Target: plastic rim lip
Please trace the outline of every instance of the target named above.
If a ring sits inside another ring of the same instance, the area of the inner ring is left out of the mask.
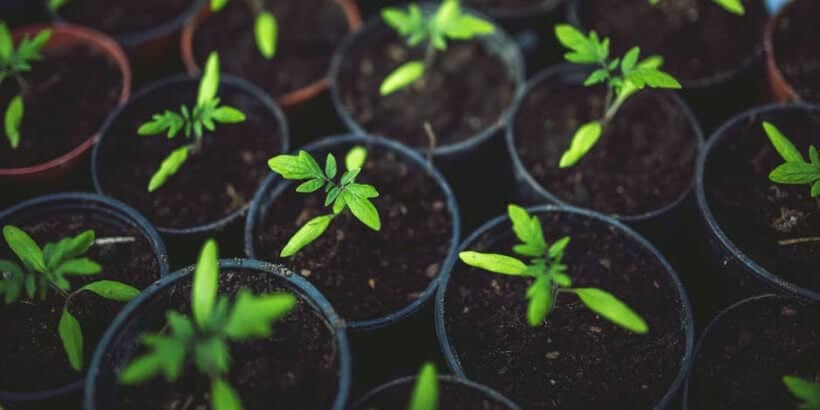
[[[510,410],[521,410],[520,407],[497,391],[487,386],[465,379],[450,375],[438,375],[439,382],[462,385],[480,392],[485,396],[498,403],[502,404]],[[407,376],[392,381],[379,386],[373,389],[355,402],[352,407],[354,409],[360,409],[368,401],[379,395],[381,393],[394,387],[414,382],[417,378],[414,376]]]
[[[377,329],[391,325],[409,316],[419,310],[428,300],[432,299],[439,284],[443,272],[455,264],[457,256],[456,251],[460,238],[461,225],[459,208],[454,195],[448,183],[437,169],[428,167],[426,161],[415,151],[395,141],[377,136],[370,136],[351,134],[331,136],[302,148],[303,151],[311,152],[327,150],[336,145],[353,144],[373,144],[398,153],[411,163],[420,166],[434,180],[441,190],[446,202],[452,221],[452,233],[450,246],[447,255],[443,261],[438,275],[432,280],[416,300],[400,309],[375,319],[354,321],[347,321],[347,327],[355,331]],[[277,175],[272,173],[260,186],[253,199],[251,209],[246,220],[245,231],[245,254],[251,258],[258,258],[255,247],[256,242],[254,229],[261,219],[269,204],[273,202],[284,190],[293,185],[291,181],[283,181]]]
[[[123,112],[131,108],[137,101],[161,88],[198,80],[182,73],[174,76],[159,80],[144,87],[131,98],[127,104],[121,106],[110,115],[101,129],[98,140],[92,151],[91,166],[92,181],[96,192],[100,194],[106,195],[99,177],[99,160],[100,150],[110,128]],[[290,144],[289,131],[285,115],[267,94],[254,85],[240,78],[222,73],[220,83],[235,87],[251,96],[276,118],[279,135],[281,140],[280,153],[288,152]],[[173,228],[156,226],[159,233],[177,236],[182,236],[206,233],[218,230],[240,219],[251,208],[251,203],[248,203],[225,216],[215,221],[206,224],[185,228]]]
[[[131,222],[134,227],[140,230],[148,241],[158,261],[160,278],[169,274],[168,253],[160,235],[148,221],[134,209],[115,199],[90,193],[76,193],[70,192],[53,194],[33,198],[8,208],[0,212],[0,221],[6,220],[16,214],[34,207],[54,205],[75,202],[81,207],[83,202],[95,202],[120,213],[119,218],[125,221]],[[78,391],[84,386],[81,379],[52,389],[48,389],[37,392],[0,392],[0,401],[7,400],[12,402],[37,401],[47,400]]]
[[[309,303],[322,317],[332,332],[339,351],[339,388],[332,409],[337,410],[342,410],[349,397],[351,384],[352,361],[349,342],[344,323],[338,316],[328,300],[308,281],[296,274],[286,275],[280,275],[273,268],[278,265],[256,260],[238,259],[220,259],[219,263],[220,269],[238,269],[253,270],[277,276],[289,284],[300,293],[301,299]],[[123,308],[104,334],[93,355],[84,383],[83,409],[88,410],[98,410],[95,402],[96,390],[95,380],[104,354],[112,343],[114,337],[120,328],[125,325],[138,308],[156,294],[191,276],[196,266],[192,265],[177,271],[152,284]]]
[[[351,112],[344,103],[343,98],[340,93],[340,76],[343,62],[356,42],[365,39],[367,35],[382,26],[382,19],[378,16],[373,16],[358,31],[350,33],[345,37],[337,48],[331,60],[329,77],[330,83],[330,95],[337,113],[345,125],[352,133],[366,135],[369,133],[353,117]],[[438,146],[433,150],[433,155],[437,157],[446,157],[464,153],[479,146],[490,139],[494,135],[502,130],[511,117],[512,101],[496,121],[483,130],[464,140],[454,144]],[[493,21],[497,31],[492,35],[497,37],[507,45],[505,52],[512,53],[511,61],[502,60],[503,65],[510,71],[516,94],[520,91],[526,80],[526,76],[523,56],[517,44],[497,23]],[[492,21],[488,17],[468,7],[462,7],[467,13]],[[421,8],[431,8],[435,6],[430,3],[422,3]],[[411,147],[415,151],[426,151],[419,148]]]
[[[694,322],[692,309],[685,289],[676,272],[654,245],[623,223],[614,218],[589,210],[573,207],[561,207],[550,205],[542,205],[526,208],[531,213],[542,213],[553,212],[566,213],[578,215],[612,225],[628,238],[644,248],[660,263],[670,280],[672,287],[678,292],[680,299],[680,318],[682,330],[685,335],[685,349],[680,361],[680,368],[674,380],[669,386],[665,394],[653,409],[665,409],[674,400],[676,393],[680,390],[692,364],[694,340]],[[442,353],[449,368],[457,376],[461,378],[467,378],[455,349],[447,333],[444,315],[444,301],[448,284],[451,274],[451,269],[441,273],[441,282],[435,298],[435,311],[434,315],[436,332]],[[508,215],[500,215],[484,224],[473,232],[459,247],[459,252],[468,249],[483,233],[508,220]]]
[[[517,152],[515,141],[516,129],[515,125],[517,116],[522,104],[531,91],[549,79],[558,75],[579,70],[576,65],[568,64],[559,64],[541,72],[530,80],[513,101],[510,119],[507,125],[505,137],[507,149],[513,163],[514,170],[518,172],[529,187],[538,193],[542,198],[559,206],[575,208],[579,206],[570,203],[560,198],[537,182],[524,165]],[[634,215],[610,214],[610,216],[620,221],[629,223],[645,221],[668,214],[672,210],[678,207],[690,194],[694,190],[696,175],[695,169],[692,169],[690,181],[687,186],[675,200],[657,209]],[[704,149],[704,136],[700,125],[691,109],[676,92],[668,91],[664,93],[680,110],[691,127],[696,140],[696,152],[698,156]]]
[[[751,118],[774,112],[792,110],[800,110],[820,113],[820,104],[794,103],[792,104],[771,104],[751,109],[738,114],[726,122],[714,132],[699,155],[696,168],[696,195],[698,207],[709,232],[717,238],[720,244],[733,257],[740,261],[747,270],[752,272],[759,279],[793,295],[812,301],[820,301],[820,292],[810,290],[791,283],[780,277],[771,273],[745,254],[728,236],[719,225],[706,198],[705,185],[705,167],[714,146],[726,140],[727,132],[734,127]]]

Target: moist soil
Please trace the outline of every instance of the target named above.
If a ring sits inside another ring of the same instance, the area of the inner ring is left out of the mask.
[[[807,158],[810,144],[817,145],[817,133],[820,129],[820,115],[800,110],[788,110],[775,112],[753,117],[731,128],[712,149],[704,170],[704,187],[708,203],[719,226],[732,242],[746,255],[770,272],[790,282],[811,290],[820,291],[820,278],[816,268],[820,262],[820,240],[787,245],[779,241],[816,237],[820,231],[820,198],[811,198],[809,185],[783,185],[770,182],[768,174],[783,162],[769,141],[761,126],[762,121],[769,121],[778,127]]]
[[[21,75],[27,84],[27,91],[23,94],[24,114],[20,129],[20,144],[17,149],[12,149],[4,134],[0,143],[0,168],[18,168],[42,164],[66,154],[91,138],[99,129],[106,117],[118,105],[123,79],[116,64],[98,51],[84,46],[76,46],[64,49],[48,49],[43,50],[44,60],[33,62],[31,71]],[[13,97],[21,94],[20,86],[13,76],[3,81],[0,87],[0,103],[5,111]]]
[[[331,408],[337,394],[339,377],[339,359],[334,336],[326,323],[310,305],[300,298],[300,303],[289,315],[274,324],[274,335],[265,339],[256,339],[230,345],[231,368],[227,380],[237,392],[247,410],[270,409],[273,402],[278,410],[318,410]],[[179,381],[170,384],[160,377],[140,386],[121,388],[114,408],[121,410],[142,410],[146,409],[169,410],[198,409],[210,408],[210,383],[207,377],[197,374],[192,364],[188,364]],[[258,294],[294,290],[283,286],[282,280],[268,273],[248,270],[227,270],[220,273],[220,294],[233,295],[242,288],[247,288]],[[191,281],[186,281],[171,288],[152,301],[190,316]],[[164,315],[148,320],[147,326],[157,332],[164,324]],[[146,353],[140,348],[137,355]]]
[[[249,6],[250,1],[230,1],[224,9],[208,18],[197,27],[193,40],[193,48],[196,62],[202,66],[210,52],[217,51],[221,57],[224,71],[252,81],[274,96],[281,96],[309,85],[326,77],[334,50],[348,31],[348,25],[344,12],[335,0],[264,0],[264,8],[275,14],[279,27],[278,47],[274,58],[269,60],[260,54],[254,35],[254,12]]]
[[[550,409],[585,410],[599,408],[602,402],[612,409],[652,410],[667,392],[679,372],[686,345],[686,340],[680,296],[663,265],[648,251],[611,225],[579,215],[550,212],[539,215],[548,243],[570,234],[572,239],[564,258],[575,288],[598,287],[617,296],[644,318],[649,326],[649,334],[637,335],[614,325],[591,312],[574,295],[562,294],[543,325],[532,329],[526,321],[527,304],[525,295],[531,279],[499,275],[457,264],[447,285],[444,316],[447,333],[468,379],[489,385],[526,409]],[[516,242],[509,223],[505,222],[481,236],[469,249],[484,252],[508,254]]]
[[[387,136],[415,148],[426,148],[430,146],[429,138],[424,129],[424,123],[429,122],[437,138],[436,146],[453,145],[470,138],[501,121],[515,93],[515,85],[512,74],[505,63],[497,56],[488,52],[480,41],[450,41],[446,52],[439,51],[424,77],[410,86],[385,97],[380,96],[379,89],[384,79],[399,66],[411,60],[423,60],[424,48],[409,48],[404,39],[399,38],[396,33],[385,25],[378,25],[349,49],[340,69],[338,86],[341,101],[356,122],[371,134]]]
[[[665,59],[664,69],[683,82],[699,80],[734,71],[761,51],[762,34],[767,18],[764,1],[756,0],[743,2],[746,9],[745,15],[739,16],[727,11],[711,0],[662,0],[654,7],[644,0],[584,0],[578,2],[580,26],[611,38],[613,54],[621,57],[632,46],[640,46],[643,55],[660,54]]]
[[[31,302],[27,298],[8,305],[0,305],[0,355],[3,364],[0,368],[0,391],[27,392],[57,388],[80,380],[82,375],[71,368],[57,330],[65,300],[63,296],[50,292],[47,300]],[[87,277],[69,276],[72,289],[76,289],[88,283],[103,279],[119,281],[143,289],[159,278],[160,272],[159,263],[149,243],[139,230],[98,214],[76,211],[12,222],[31,235],[39,245],[58,241],[64,237],[76,235],[88,229],[94,230],[97,238],[134,237],[135,242],[92,246],[86,256],[102,265],[102,274]],[[79,321],[83,330],[85,367],[90,361],[97,343],[110,323],[125,304],[103,299],[89,292],[82,292],[73,298],[70,311]],[[0,259],[17,260],[4,241],[0,241]]]
[[[606,127],[599,141],[585,157],[573,167],[562,169],[557,166],[563,153],[570,145],[573,134],[583,123],[600,118],[604,109],[605,91],[602,87],[584,87],[547,78],[532,89],[522,102],[514,119],[516,151],[526,170],[540,186],[560,199],[573,205],[593,209],[603,213],[633,216],[658,210],[674,203],[691,188],[694,175],[694,164],[699,147],[698,135],[681,107],[668,92],[649,90],[643,91],[630,98]]]
[[[432,177],[420,168],[410,165],[396,154],[377,147],[371,147],[365,168],[356,181],[374,185],[381,194],[372,200],[380,214],[382,222],[381,232],[372,231],[346,212],[336,219],[319,239],[288,259],[280,260],[278,255],[292,235],[309,219],[331,211],[323,205],[324,195],[318,193],[307,195],[295,192],[295,185],[288,186],[265,213],[259,226],[254,228],[257,242],[256,254],[260,259],[286,264],[312,282],[330,301],[342,318],[357,321],[375,319],[396,311],[416,300],[438,274],[451,246],[452,221],[443,192]],[[343,158],[349,148],[332,150],[336,158]]]
[[[138,136],[136,130],[154,115],[167,109],[176,110],[183,104],[190,106],[196,102],[197,81],[190,80],[161,87],[133,101],[114,121],[108,129],[98,155],[98,175],[103,191],[137,209],[157,226],[164,228],[188,228],[215,222],[248,204],[259,184],[270,172],[265,161],[281,152],[283,135],[280,135],[278,118],[254,96],[233,85],[222,83],[219,93],[221,104],[237,108],[247,116],[245,122],[234,124],[217,124],[215,131],[204,131],[202,148],[195,154],[191,154],[178,173],[168,179],[165,185],[153,193],[147,191],[149,181],[162,162],[174,149],[194,142],[194,135],[187,139],[182,131],[174,139],[168,139],[166,135]]]
[[[815,1],[796,0],[789,3],[776,21],[772,39],[775,58],[778,67],[789,84],[802,99],[809,101],[820,101],[820,52],[810,39],[817,38],[817,18],[820,14],[820,5]]]
[[[116,36],[132,34],[156,28],[163,24],[169,24],[192,7],[197,0],[70,0],[57,11],[61,17],[69,22],[93,28],[111,35]]]
[[[439,408],[450,410],[508,410],[508,407],[489,397],[483,392],[458,383],[439,380]],[[356,409],[365,410],[393,410],[407,408],[412,396],[415,380],[413,380],[392,386],[380,392],[373,397],[357,406]]]
[[[762,410],[799,408],[799,403],[784,386],[781,378],[785,375],[797,376],[815,382],[820,380],[820,330],[817,325],[820,321],[820,309],[780,298],[768,298],[748,303],[730,312],[714,325],[695,359],[695,365],[689,384],[689,409]]]

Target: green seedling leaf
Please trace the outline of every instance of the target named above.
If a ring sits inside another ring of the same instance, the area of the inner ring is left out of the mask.
[[[13,38],[9,29],[5,22],[0,22],[0,59],[7,61],[9,60],[14,50]]]
[[[716,3],[728,11],[735,14],[740,15],[745,15],[745,8],[740,0],[714,0]]]
[[[320,189],[325,185],[325,181],[321,179],[312,179],[299,185],[296,190],[297,192],[304,193],[311,193],[316,191]]]
[[[57,269],[61,274],[70,275],[94,275],[101,272],[102,268],[99,264],[87,258],[78,258],[76,259],[72,259],[62,262]]]
[[[41,249],[31,237],[25,232],[15,226],[7,225],[3,227],[3,235],[9,247],[25,265],[38,272],[44,272],[46,268],[44,257]]]
[[[15,149],[19,146],[20,138],[20,125],[21,125],[24,113],[24,109],[22,97],[18,95],[13,98],[9,104],[5,113],[5,123],[4,121],[6,135],[12,148]]]
[[[570,62],[580,64],[591,64],[603,62],[608,58],[609,52],[609,41],[606,39],[600,41],[597,35],[593,30],[588,37],[572,26],[567,24],[560,24],[555,26],[555,31],[556,37],[562,45],[571,51],[565,54],[565,59]]]
[[[233,340],[239,341],[253,338],[266,337],[270,336],[273,331],[272,324],[291,312],[296,305],[297,301],[296,297],[290,294],[283,293],[258,296],[254,296],[248,291],[243,289],[239,292],[232,310],[229,316],[225,330],[226,334]]]
[[[416,379],[411,398],[410,404],[408,410],[437,410],[439,402],[439,386],[436,368],[433,363],[428,362],[423,365]]]
[[[80,288],[78,291],[90,291],[106,299],[122,302],[127,302],[135,298],[140,294],[139,290],[129,285],[120,282],[107,280],[102,280],[90,283]]]
[[[313,218],[300,228],[288,242],[281,252],[280,257],[286,258],[295,254],[322,235],[335,216],[336,215],[331,214],[329,215],[324,215]]]
[[[468,40],[478,36],[488,35],[495,32],[495,28],[494,24],[486,20],[470,15],[461,15],[448,23],[444,29],[445,34],[449,37],[456,40]]]
[[[227,4],[229,0],[210,0],[210,5],[211,11],[216,12],[217,12],[223,9]]]
[[[219,270],[218,253],[217,245],[215,241],[211,239],[206,242],[201,251],[194,274],[191,300],[193,315],[198,326],[202,327],[206,325],[213,311],[217,299]]]
[[[233,123],[240,123],[245,121],[246,117],[244,113],[235,108],[228,106],[222,106],[214,110],[212,116],[215,121],[228,124]]]
[[[813,410],[820,409],[820,384],[810,382],[794,376],[784,376],[782,380],[790,392],[797,398],[803,402],[800,409]]]
[[[161,163],[160,167],[152,177],[149,183],[148,190],[150,192],[154,192],[165,184],[169,178],[177,173],[188,157],[189,149],[186,145],[175,150]]]
[[[528,266],[516,258],[498,254],[492,254],[469,251],[459,252],[459,257],[465,264],[488,271],[501,274],[518,276],[523,275]]]
[[[601,123],[594,121],[583,125],[578,129],[573,137],[570,148],[562,155],[559,165],[560,168],[567,168],[574,165],[589,152],[599,139],[603,131]]]
[[[216,52],[211,52],[208,57],[202,77],[200,81],[197,102],[197,106],[200,107],[204,105],[215,98],[216,98],[220,80],[220,68],[219,57]]]
[[[58,329],[60,337],[72,368],[77,371],[81,371],[83,367],[83,337],[80,325],[76,318],[72,315],[64,308],[59,322]]]
[[[194,362],[198,370],[205,374],[212,375],[225,373],[229,370],[230,354],[226,340],[219,338],[208,338],[204,339],[199,339],[194,348]]]
[[[375,231],[379,231],[381,228],[381,221],[378,211],[371,201],[365,197],[358,195],[356,191],[348,189],[342,192],[345,203],[356,218],[369,228]]]
[[[267,59],[272,59],[276,53],[278,38],[278,24],[276,18],[271,12],[263,11],[257,15],[255,22],[255,37],[260,53]]]
[[[56,244],[56,248],[62,256],[62,258],[74,258],[82,255],[86,253],[94,243],[96,238],[95,232],[92,230],[87,230],[72,238],[66,238],[60,241]]]
[[[410,61],[410,62],[403,64],[385,78],[380,87],[380,95],[385,96],[391,94],[406,87],[420,79],[424,75],[425,69],[424,63],[420,61]]]
[[[56,11],[63,7],[64,5],[68,3],[69,0],[49,0],[48,3],[48,8],[52,11]]]
[[[808,163],[800,162],[786,162],[774,169],[769,176],[770,180],[776,183],[785,184],[811,184],[820,178],[820,169]]]
[[[819,179],[812,185],[811,192],[811,196],[817,198],[815,197],[820,197],[820,179]]]
[[[300,180],[314,178],[323,179],[321,172],[317,173],[309,164],[304,162],[301,156],[291,155],[279,155],[267,161],[271,170],[288,180]]]
[[[368,154],[366,148],[359,146],[355,146],[348,152],[345,158],[345,165],[347,170],[360,169],[364,166]]]
[[[326,158],[325,167],[325,174],[328,179],[332,179],[336,177],[337,171],[337,165],[336,160],[333,154],[328,154]]]
[[[581,288],[573,290],[589,309],[616,324],[635,333],[644,334],[648,333],[648,326],[642,318],[621,301],[611,294],[600,289],[594,288]]]
[[[548,280],[544,277],[540,277],[530,287],[527,294],[529,301],[528,305],[527,318],[528,322],[531,327],[536,327],[543,323],[546,317],[550,312],[554,304],[554,296],[552,288]]]
[[[211,404],[214,410],[242,410],[242,404],[237,394],[229,384],[220,378],[216,378],[212,383],[212,388],[211,392],[212,396]]]
[[[783,135],[779,129],[771,123],[764,121],[762,125],[770,141],[776,150],[786,162],[805,162],[804,157],[789,139]]]
[[[119,382],[125,385],[134,385],[142,383],[154,377],[162,371],[162,360],[159,356],[153,355],[146,355],[136,359],[127,366],[118,376]]]

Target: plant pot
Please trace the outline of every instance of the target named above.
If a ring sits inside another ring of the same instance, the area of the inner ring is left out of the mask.
[[[233,294],[241,287],[247,287],[255,293],[283,290],[293,293],[299,300],[298,307],[285,318],[275,324],[275,337],[231,345],[232,369],[228,380],[237,391],[247,408],[262,408],[275,401],[278,409],[322,408],[342,410],[347,398],[350,385],[351,360],[345,326],[326,299],[304,279],[281,266],[248,259],[222,259],[220,263],[220,293]],[[108,330],[94,355],[85,383],[84,410],[122,408],[160,408],[152,404],[140,407],[138,398],[161,401],[171,394],[185,394],[195,402],[206,400],[207,391],[177,391],[161,377],[143,385],[127,388],[117,384],[117,373],[140,352],[139,335],[158,330],[165,324],[165,313],[169,308],[189,313],[189,295],[194,267],[190,266],[163,279],[127,305]],[[184,373],[175,386],[186,385],[193,376]],[[311,356],[319,359],[306,362]],[[262,358],[263,354],[270,356],[267,360]]]
[[[783,162],[769,141],[761,125],[762,121],[769,121],[779,128],[804,153],[808,151],[809,144],[817,142],[814,135],[820,128],[820,105],[772,105],[758,108],[739,114],[718,130],[711,138],[698,160],[696,183],[698,205],[708,232],[707,241],[712,252],[711,262],[720,281],[721,291],[729,301],[753,295],[771,292],[790,295],[820,302],[820,282],[813,268],[820,259],[820,243],[810,242],[802,244],[782,245],[779,241],[814,235],[820,230],[820,203],[810,197],[809,186],[773,184],[768,177],[769,172]]]
[[[499,393],[485,386],[451,376],[439,375],[439,408],[453,410],[520,410],[519,407]],[[352,410],[383,410],[405,408],[410,401],[417,377],[405,377],[379,386],[360,399],[352,406]]]
[[[611,38],[614,55],[621,56],[631,47],[640,46],[643,55],[659,54],[665,58],[664,69],[679,79],[683,87],[682,93],[697,114],[705,130],[709,132],[736,113],[764,101],[762,54],[762,35],[767,17],[767,8],[764,0],[745,1],[746,15],[737,16],[716,5],[713,0],[694,0],[698,5],[689,3],[684,16],[662,9],[664,3],[653,6],[642,0],[618,1],[617,10],[611,9],[616,3],[604,0],[570,0],[568,18],[571,23],[586,30],[595,30],[603,36]],[[680,3],[666,2],[673,8]],[[690,21],[692,13],[698,17]],[[643,24],[631,24],[639,20]]]
[[[280,251],[296,230],[308,219],[331,211],[323,208],[321,193],[307,195],[294,192],[296,185],[271,173],[255,195],[245,229],[245,252],[251,258],[286,264],[307,278],[327,296],[352,331],[380,328],[397,323],[418,310],[431,298],[438,284],[439,273],[448,269],[455,261],[460,232],[459,210],[448,184],[436,169],[430,167],[418,154],[396,142],[372,136],[343,135],[327,138],[303,148],[319,161],[324,161],[327,152],[331,152],[340,160],[355,144],[368,148],[368,161],[357,181],[373,184],[381,195],[373,201],[382,216],[382,231],[374,232],[346,213],[329,228],[321,238],[289,259],[279,259]],[[385,274],[369,271],[377,262]],[[370,260],[358,258],[365,249]],[[351,260],[345,255],[355,255],[359,260]],[[402,219],[396,215],[408,215]]]
[[[681,386],[690,364],[694,340],[692,313],[685,291],[673,269],[650,243],[616,220],[585,210],[541,206],[528,210],[541,220],[546,240],[550,243],[566,235],[572,236],[562,262],[568,265],[574,288],[598,287],[610,292],[630,306],[647,321],[650,333],[642,335],[633,334],[593,314],[573,295],[561,295],[544,323],[535,329],[527,324],[526,278],[498,275],[456,264],[451,271],[443,272],[436,300],[436,329],[448,366],[457,375],[492,387],[527,409],[596,408],[599,403],[627,403],[619,407],[639,410],[667,408]],[[504,215],[488,222],[465,241],[459,249],[508,254],[515,240],[508,217]]]
[[[68,2],[58,10],[53,10],[48,6],[49,0],[43,0],[43,5],[54,22],[69,22],[89,26],[109,34],[126,49],[136,74],[136,83],[142,84],[177,71],[180,64],[175,61],[178,37],[183,26],[199,10],[205,5],[207,0],[188,0],[110,1],[74,0]]]
[[[87,229],[94,229],[98,239],[109,237],[134,237],[136,242],[92,246],[87,255],[102,265],[104,272],[98,276],[73,280],[74,288],[98,278],[123,281],[142,289],[168,273],[168,257],[164,243],[152,226],[138,213],[120,202],[94,194],[62,193],[35,198],[0,212],[0,226],[12,224],[26,231],[42,246],[46,242],[54,242],[68,235],[75,235]],[[34,305],[13,304],[0,306],[3,332],[2,355],[4,364],[0,373],[13,372],[11,379],[7,374],[0,377],[0,405],[12,409],[78,408],[81,399],[82,375],[70,367],[57,332],[62,299],[51,297],[38,308]],[[103,301],[93,296],[78,296],[73,303],[71,312],[80,320],[84,333],[86,358],[90,358],[95,344],[100,338],[106,326],[122,307],[121,303]],[[15,323],[32,326],[29,334],[19,337],[12,337],[19,329],[13,328]],[[12,255],[3,239],[0,245],[0,258],[7,259]],[[6,349],[16,347],[11,353]],[[23,387],[34,383],[38,386]],[[45,346],[50,343],[57,346]]]
[[[461,203],[477,204],[464,216],[468,226],[475,220],[481,220],[487,212],[483,208],[495,209],[504,207],[496,199],[507,195],[502,170],[507,169],[500,132],[506,122],[513,97],[525,78],[523,62],[519,49],[512,39],[498,27],[495,33],[469,42],[449,42],[447,52],[437,56],[424,81],[434,84],[420,89],[420,83],[385,97],[379,96],[379,87],[383,79],[398,66],[423,54],[423,48],[408,48],[405,41],[378,16],[370,19],[362,30],[349,35],[337,50],[331,65],[331,93],[337,112],[347,127],[354,133],[387,136],[426,154],[431,145],[423,124],[429,121],[436,138],[432,155],[437,165],[451,183]],[[423,13],[433,13],[437,6],[430,4],[422,4]],[[361,70],[372,72],[372,76],[360,76]],[[469,14],[480,14],[464,8]]]
[[[817,71],[814,67],[817,56],[805,39],[813,37],[815,29],[812,18],[820,13],[814,2],[794,0],[785,4],[776,15],[771,18],[766,28],[764,43],[766,54],[766,68],[772,95],[777,102],[801,101],[820,102],[820,91],[815,87]],[[806,63],[803,58],[810,59]]]
[[[24,118],[21,128],[21,144],[16,150],[11,149],[4,132],[0,144],[0,181],[5,197],[16,200],[47,191],[59,189],[83,164],[99,130],[110,111],[128,99],[131,87],[131,73],[127,59],[118,45],[103,34],[82,27],[67,25],[46,26],[38,25],[14,29],[13,36],[16,43],[26,36],[32,37],[41,30],[48,28],[52,30],[52,37],[43,52],[47,60],[33,63],[34,71],[25,74],[33,85],[39,84],[43,77],[52,78],[55,70],[68,77],[67,81],[49,82],[49,93],[42,93],[46,98],[37,105],[26,102]],[[2,106],[5,111],[9,101],[18,91],[11,78],[0,91],[3,96]],[[36,140],[37,146],[52,147],[49,152],[33,153],[25,157],[23,150],[31,151],[32,140]],[[97,55],[92,58],[91,54],[72,56],[64,51],[82,47]],[[65,97],[69,103],[58,107],[48,103],[48,98]],[[71,140],[58,144],[53,137],[67,137],[71,135]],[[84,108],[101,99],[99,108],[88,110]],[[94,83],[90,84],[82,79],[89,74],[94,74]],[[47,65],[49,56],[56,60],[55,65]],[[67,114],[60,116],[54,113],[58,109]],[[27,120],[38,117],[36,124]]]
[[[694,409],[719,408],[724,410],[775,409],[799,408],[798,400],[789,393],[782,381],[783,376],[796,376],[815,381],[820,377],[820,345],[817,325],[820,321],[820,306],[803,302],[797,299],[766,295],[743,300],[726,309],[714,318],[702,335],[695,352],[692,371],[686,383],[683,410]]]
[[[127,104],[112,115],[104,127],[92,157],[92,174],[96,191],[130,204],[144,214],[166,238],[174,254],[173,267],[195,260],[199,247],[206,237],[222,235],[223,255],[240,255],[242,245],[234,239],[240,237],[245,214],[250,206],[249,201],[268,172],[267,160],[278,153],[287,152],[289,145],[288,129],[282,112],[265,93],[243,80],[227,75],[221,75],[220,97],[223,103],[238,108],[247,115],[246,121],[238,124],[223,124],[203,136],[203,148],[197,155],[191,155],[175,176],[169,178],[165,186],[152,193],[147,192],[148,182],[164,158],[174,149],[192,141],[180,135],[170,140],[163,135],[138,136],[136,130],[155,113],[195,102],[199,79],[183,76],[168,78],[143,89]]]

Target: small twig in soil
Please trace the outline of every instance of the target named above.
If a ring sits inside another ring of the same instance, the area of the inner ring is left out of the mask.
[[[431,125],[428,121],[425,121],[423,126],[428,138],[429,144],[427,155],[427,161],[430,168],[434,167],[433,166],[433,152],[437,145],[437,138],[435,133]]]
[[[780,246],[788,246],[807,243],[816,242],[820,242],[820,236],[816,236],[814,237],[808,237],[798,238],[783,240],[778,241]]]
[[[98,246],[103,246],[119,244],[128,243],[132,243],[136,241],[136,238],[132,236],[128,236],[126,237],[112,237],[100,238],[95,240],[94,244]]]

